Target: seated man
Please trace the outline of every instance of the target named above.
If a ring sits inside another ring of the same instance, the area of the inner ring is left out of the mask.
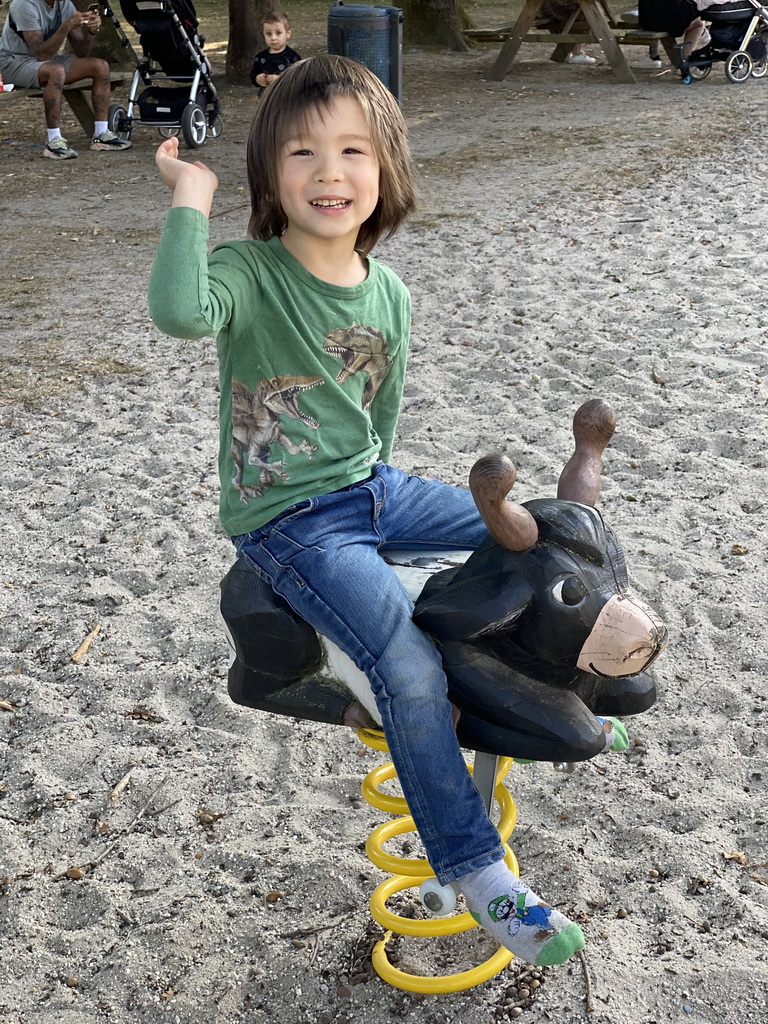
[[[83,79],[92,79],[92,100],[95,118],[94,137],[90,146],[91,150],[114,151],[130,148],[131,143],[108,130],[107,114],[110,97],[110,70],[107,61],[88,56],[102,21],[95,5],[86,12],[78,12],[71,0],[11,0],[8,15],[0,39],[0,72],[5,82],[14,84],[18,88],[42,88],[48,139],[42,156],[54,159],[71,159],[77,157],[77,153],[60,134],[60,119],[64,85]],[[75,54],[57,54],[67,39]]]

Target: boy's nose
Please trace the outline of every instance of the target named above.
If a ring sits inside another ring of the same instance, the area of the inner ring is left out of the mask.
[[[316,169],[317,180],[325,182],[338,181],[342,178],[343,174],[339,162],[331,157],[327,157],[320,160]]]

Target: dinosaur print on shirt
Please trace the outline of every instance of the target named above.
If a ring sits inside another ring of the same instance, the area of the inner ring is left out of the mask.
[[[372,326],[352,324],[349,328],[337,329],[328,333],[323,340],[323,348],[326,353],[342,358],[344,364],[336,378],[336,382],[341,384],[350,377],[361,372],[369,375],[362,393],[362,409],[369,413],[372,401],[390,369],[392,362],[389,356],[387,340],[382,333]]]
[[[236,468],[232,484],[240,491],[242,503],[248,504],[251,497],[263,497],[266,488],[274,484],[276,477],[286,481],[289,475],[284,471],[285,461],[280,459],[269,460],[271,446],[277,444],[293,455],[304,454],[310,460],[318,446],[304,439],[297,445],[283,432],[280,421],[283,416],[298,420],[314,431],[318,428],[318,422],[298,408],[297,399],[305,391],[325,383],[324,378],[283,375],[260,380],[254,392],[239,381],[232,378],[232,440],[231,449]],[[259,485],[244,485],[243,477],[245,460],[251,466],[259,467]]]

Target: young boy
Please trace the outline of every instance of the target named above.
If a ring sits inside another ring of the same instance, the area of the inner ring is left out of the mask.
[[[262,24],[262,31],[267,45],[266,49],[256,55],[250,75],[250,82],[258,88],[260,93],[270,84],[291,64],[298,62],[302,57],[286,44],[291,37],[291,31],[287,16],[283,12],[275,11],[266,15]]]
[[[220,516],[240,556],[309,623],[348,654],[370,681],[397,774],[433,870],[442,884],[456,881],[477,921],[518,956],[540,965],[562,963],[584,943],[579,926],[548,906],[506,867],[501,840],[469,775],[457,741],[440,655],[431,639],[414,624],[409,597],[379,552],[386,545],[474,548],[487,534],[469,491],[406,474],[389,464],[402,394],[410,325],[410,298],[396,274],[368,255],[378,240],[394,231],[414,207],[413,178],[404,120],[394,97],[368,69],[347,58],[324,54],[298,63],[269,88],[254,120],[246,152],[252,204],[248,241],[226,243],[207,254],[208,218],[218,178],[204,164],[181,162],[176,137],[160,145],[155,161],[173,197],[150,280],[149,309],[159,329],[182,338],[217,337],[220,372]],[[354,339],[370,358],[348,361],[338,343],[340,334]]]

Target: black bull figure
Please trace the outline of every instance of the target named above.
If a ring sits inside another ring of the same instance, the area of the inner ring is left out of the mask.
[[[464,561],[448,559],[449,568],[431,575],[415,599],[414,621],[438,644],[447,676],[449,697],[458,712],[457,736],[465,748],[525,759],[559,762],[586,760],[605,748],[605,731],[596,716],[637,714],[649,708],[656,699],[655,685],[647,670],[666,644],[667,630],[655,613],[629,592],[625,560],[616,536],[594,507],[599,492],[601,455],[615,428],[615,414],[605,402],[595,399],[579,408],[573,422],[575,451],[561,475],[556,496],[517,504],[508,498],[515,479],[515,467],[505,456],[491,455],[477,461],[470,474],[470,488],[489,531],[489,537]],[[228,690],[234,702],[265,711],[334,724],[372,724],[350,691],[345,672],[325,641],[240,559],[221,582],[221,612],[233,647]]]

